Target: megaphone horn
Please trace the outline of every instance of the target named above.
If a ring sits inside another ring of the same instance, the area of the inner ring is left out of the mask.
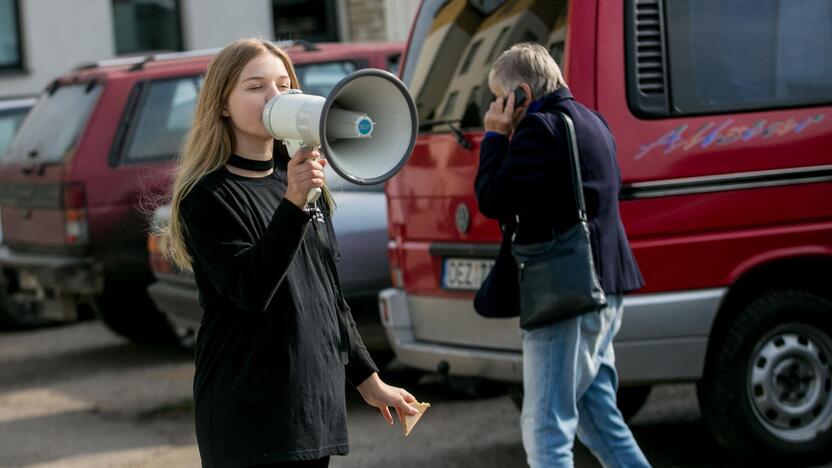
[[[338,82],[326,98],[303,94],[298,89],[275,96],[266,105],[263,111],[263,124],[272,137],[285,142],[297,142],[306,147],[320,147],[334,170],[345,179],[356,184],[369,185],[383,182],[395,175],[405,164],[414,147],[418,127],[415,102],[404,84],[389,72],[377,69],[363,69],[348,75]],[[308,202],[313,203],[321,193],[319,189],[310,191]]]

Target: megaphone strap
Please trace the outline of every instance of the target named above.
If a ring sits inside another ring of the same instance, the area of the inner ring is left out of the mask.
[[[274,168],[274,159],[272,158],[268,160],[254,160],[242,157],[233,153],[228,160],[227,164],[236,168],[250,171],[261,172],[270,170]]]

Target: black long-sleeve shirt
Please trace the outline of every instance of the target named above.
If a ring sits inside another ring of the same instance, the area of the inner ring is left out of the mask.
[[[323,216],[312,216],[283,198],[286,188],[286,159],[280,159],[273,175],[262,178],[247,178],[232,174],[224,168],[206,175],[182,201],[181,214],[204,314],[196,345],[196,369],[194,392],[197,439],[204,467],[245,466],[295,460],[305,460],[348,453],[344,381],[357,385],[377,370],[362,342],[338,284],[334,262],[339,255],[331,221],[321,202]],[[342,351],[348,352],[349,362],[345,367]]]

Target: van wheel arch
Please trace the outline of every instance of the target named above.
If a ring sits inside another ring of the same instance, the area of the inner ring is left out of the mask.
[[[706,370],[714,358],[717,351],[714,344],[724,339],[727,327],[740,311],[752,301],[769,291],[777,289],[800,289],[812,292],[832,301],[832,256],[805,256],[773,261],[757,266],[743,274],[730,285],[728,293],[723,300],[711,329],[706,357]]]

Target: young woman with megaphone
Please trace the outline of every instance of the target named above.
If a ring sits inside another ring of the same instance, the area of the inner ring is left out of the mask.
[[[209,66],[175,178],[168,238],[172,257],[181,268],[193,268],[204,315],[196,343],[196,368],[194,392],[197,439],[203,466],[327,466],[331,455],[348,454],[344,379],[355,385],[367,404],[377,407],[390,425],[394,422],[388,407],[393,406],[401,417],[418,413],[410,404],[417,400],[405,390],[381,382],[376,367],[363,344],[339,285],[334,259],[337,248],[330,216],[333,202],[326,192],[311,210],[307,205],[308,192],[325,187],[324,162],[317,149],[300,149],[291,157],[263,126],[262,109],[273,97],[300,87],[289,56],[273,44],[258,40],[239,40],[222,49]]]

